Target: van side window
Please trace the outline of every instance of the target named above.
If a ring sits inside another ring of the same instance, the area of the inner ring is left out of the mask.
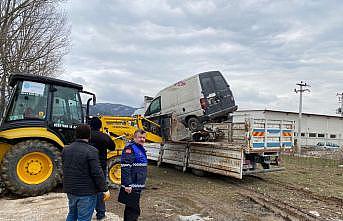
[[[151,102],[150,106],[149,107],[148,113],[149,115],[160,112],[161,110],[161,97],[159,97],[157,98]]]

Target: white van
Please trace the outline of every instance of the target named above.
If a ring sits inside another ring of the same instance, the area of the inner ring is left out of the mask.
[[[160,91],[151,102],[146,111],[144,116],[148,118],[154,118],[157,116],[174,113],[191,131],[201,130],[203,122],[212,120],[219,121],[227,119],[229,113],[234,112],[237,108],[235,101],[229,86],[222,74],[218,71],[212,71],[208,72],[200,73],[176,83]]]

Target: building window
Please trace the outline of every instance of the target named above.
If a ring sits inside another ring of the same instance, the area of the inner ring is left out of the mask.
[[[305,133],[301,133],[301,137],[305,137]]]
[[[316,133],[309,133],[309,137],[316,137]]]
[[[332,139],[336,138],[336,134],[330,134],[330,138],[334,138]]]
[[[319,139],[320,138],[324,138],[326,136],[323,134],[318,134]]]

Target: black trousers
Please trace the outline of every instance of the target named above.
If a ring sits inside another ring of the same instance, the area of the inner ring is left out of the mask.
[[[124,221],[137,221],[140,214],[140,207],[138,203],[137,205],[133,207],[134,206],[125,205],[124,216]]]
[[[96,217],[99,218],[105,217],[106,208],[105,201],[103,200],[104,194],[102,192],[98,192],[100,193],[97,193],[97,198],[95,210],[96,210]],[[107,171],[103,169],[102,167],[105,178],[105,184],[107,181],[106,177],[107,175]]]

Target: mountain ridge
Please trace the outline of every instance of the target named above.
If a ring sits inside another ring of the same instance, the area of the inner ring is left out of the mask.
[[[131,116],[137,108],[121,104],[105,103],[98,103],[94,106],[90,106],[90,115],[93,116],[101,115],[118,116]]]

